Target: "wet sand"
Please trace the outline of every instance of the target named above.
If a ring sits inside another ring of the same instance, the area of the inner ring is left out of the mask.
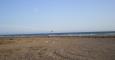
[[[0,60],[115,60],[115,37],[48,37],[45,36],[41,37],[0,37]]]

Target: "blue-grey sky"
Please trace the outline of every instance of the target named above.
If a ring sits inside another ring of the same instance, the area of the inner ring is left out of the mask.
[[[21,33],[34,33],[49,32],[52,30],[54,30],[54,32],[76,32],[93,31],[115,31],[115,0],[0,0],[0,34],[4,34]]]

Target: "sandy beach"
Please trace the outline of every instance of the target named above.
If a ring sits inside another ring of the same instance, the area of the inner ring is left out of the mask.
[[[0,60],[115,60],[115,37],[48,37],[45,36],[41,37],[0,37]]]

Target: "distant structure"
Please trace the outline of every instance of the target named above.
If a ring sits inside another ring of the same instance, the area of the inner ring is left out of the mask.
[[[52,30],[49,32],[53,33],[55,31]]]
[[[55,31],[51,30],[50,33],[54,33],[53,32]],[[51,34],[50,35],[49,33],[48,38],[50,38],[50,36]]]

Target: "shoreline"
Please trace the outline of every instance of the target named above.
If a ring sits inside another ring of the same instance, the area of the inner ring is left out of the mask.
[[[38,37],[49,37],[47,38],[54,37],[63,37],[61,38],[65,37],[69,37],[67,38],[71,37],[84,38],[115,38],[115,36],[0,36],[0,38],[25,38]]]

